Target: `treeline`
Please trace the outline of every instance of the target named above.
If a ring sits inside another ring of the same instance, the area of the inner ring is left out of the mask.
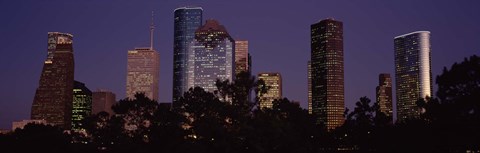
[[[0,135],[0,149],[2,153],[29,152],[33,151],[54,153],[58,152],[87,153],[147,153],[151,152],[180,153],[296,153],[341,152],[396,152],[400,153],[411,152],[478,152],[480,148],[480,58],[474,55],[460,63],[456,63],[449,69],[445,68],[442,74],[436,77],[438,88],[436,97],[418,101],[418,106],[425,111],[418,117],[395,123],[379,110],[378,104],[365,97],[361,97],[352,111],[345,111],[345,125],[328,132],[324,126],[315,124],[315,116],[309,115],[305,109],[285,98],[274,101],[273,109],[258,109],[258,98],[252,102],[248,100],[248,93],[253,92],[264,94],[269,88],[261,81],[257,81],[248,73],[241,73],[234,82],[224,81],[217,81],[217,91],[211,94],[200,88],[191,89],[171,108],[151,100],[141,94],[137,94],[135,99],[123,99],[113,106],[116,116],[104,112],[88,117],[82,125],[86,132],[66,132],[54,126],[29,124],[23,129],[18,129],[9,134]]]

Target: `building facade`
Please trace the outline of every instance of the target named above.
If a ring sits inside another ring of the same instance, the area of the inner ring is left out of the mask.
[[[390,74],[386,73],[381,73],[383,74],[379,74],[379,84],[376,88],[376,100],[379,105],[380,109],[381,113],[382,112],[393,121],[393,113],[392,90],[392,82]]]
[[[202,24],[202,19],[203,9],[200,7],[183,7],[175,9],[174,14],[174,43],[173,76],[173,104],[182,96],[184,92],[188,91],[187,78],[187,71],[188,51],[188,47],[189,43],[193,41],[195,37],[195,32]]]
[[[78,81],[74,81],[73,95],[73,99],[72,120],[72,130],[81,130],[83,125],[82,124],[85,118],[86,118],[91,115],[92,109],[92,92],[86,87],[84,83]]]
[[[159,76],[159,56],[158,52],[150,48],[136,48],[128,51],[127,69],[126,96],[133,99],[136,93],[143,93],[149,98],[153,100],[158,101],[158,94],[159,86],[158,88]]]
[[[106,112],[110,114],[108,115],[113,115],[115,114],[113,110],[112,111],[112,107],[116,102],[116,95],[110,91],[106,90],[97,90],[92,93],[93,100],[92,103],[92,112],[93,114],[97,114],[100,112]]]
[[[246,40],[236,40],[235,43],[235,73],[238,74],[241,72],[251,72],[250,69],[250,63],[249,59],[251,58],[249,53],[248,50],[248,41]]]
[[[44,63],[40,78],[39,85],[36,91],[31,110],[31,120],[45,120],[47,123],[55,125],[65,129],[71,129],[71,124],[73,91],[74,79],[74,66],[73,43],[73,35],[67,33],[53,32],[48,32],[48,45],[47,58]]]
[[[323,124],[330,130],[340,126],[344,123],[344,119],[343,115],[345,106],[344,105],[344,81],[343,38],[343,23],[332,19],[326,19],[311,25],[311,50],[312,94],[312,113],[317,116],[317,124]]]
[[[272,108],[273,106],[273,101],[276,99],[281,99],[282,97],[282,78],[280,74],[281,73],[259,73],[258,75],[258,79],[264,81],[266,86],[268,87],[268,91],[265,93],[261,95],[259,95],[259,102],[260,108]]]
[[[419,116],[422,111],[421,109],[417,107],[416,102],[421,98],[432,96],[432,83],[431,62],[430,51],[431,53],[430,38],[430,31],[417,31],[414,32],[398,36],[394,38],[395,60],[395,73],[396,89],[397,111],[397,119],[402,121],[408,118],[414,118]]]
[[[308,61],[308,73],[307,77],[308,81],[308,88],[307,86],[308,90],[308,113],[311,114],[312,114],[312,77],[311,73],[312,75],[311,68],[311,61]]]
[[[224,26],[219,24],[219,22],[215,20],[207,20],[203,26],[196,30],[195,35],[195,39],[189,44],[189,57],[187,66],[188,68],[188,88],[196,87],[200,87],[209,92],[213,92],[217,89],[215,83],[217,79],[224,80],[228,80],[232,81],[235,77],[235,42],[229,34]]]

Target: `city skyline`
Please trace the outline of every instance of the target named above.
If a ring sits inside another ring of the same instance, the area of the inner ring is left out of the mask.
[[[300,30],[286,30],[294,40],[300,36],[301,43],[293,41],[290,45],[274,48],[275,44],[286,44],[282,38],[278,38],[274,31],[281,31],[277,28],[269,29],[264,27],[264,21],[253,18],[252,22],[259,21],[259,29],[266,31],[254,32],[266,37],[255,37],[247,32],[236,32],[242,29],[249,30],[253,29],[248,24],[241,26],[219,13],[224,9],[216,8],[206,2],[201,4],[209,18],[217,18],[233,32],[249,40],[252,56],[254,60],[254,71],[280,71],[284,78],[285,98],[300,100],[302,107],[306,109],[306,69],[306,62],[308,58],[308,25],[325,18],[330,17],[338,18],[345,23],[345,28],[350,34],[346,35],[345,50],[346,106],[351,106],[361,96],[366,95],[372,99],[375,93],[371,90],[376,84],[376,75],[380,72],[388,72],[393,74],[393,45],[391,39],[395,36],[400,34],[418,30],[428,30],[433,32],[432,43],[433,48],[432,57],[432,72],[434,77],[441,72],[443,66],[447,66],[466,57],[478,52],[478,46],[472,42],[478,42],[479,38],[473,35],[478,25],[478,21],[466,21],[468,15],[472,16],[477,11],[470,8],[466,5],[461,5],[466,11],[452,15],[443,12],[444,18],[437,13],[448,5],[441,2],[434,7],[428,6],[432,13],[428,12],[419,17],[407,16],[400,16],[398,20],[410,22],[401,26],[392,25],[399,22],[374,24],[378,27],[364,31],[358,30],[370,25],[359,26],[360,21],[353,19],[361,15],[351,14],[347,15],[333,11],[324,15],[317,13],[300,17],[295,14],[286,16],[293,22],[302,21],[281,26],[281,28],[298,29]],[[7,50],[12,50],[14,45],[19,52],[7,53],[12,56],[2,61],[4,73],[8,72],[13,76],[5,76],[5,80],[10,80],[14,85],[6,81],[1,82],[10,86],[1,88],[7,100],[1,102],[2,110],[0,127],[8,126],[13,120],[28,119],[33,92],[38,78],[45,46],[44,34],[49,31],[72,32],[77,38],[75,58],[76,63],[76,78],[95,88],[108,88],[118,95],[118,99],[125,98],[122,89],[125,69],[124,55],[120,52],[141,44],[148,31],[144,28],[150,19],[149,11],[134,13],[139,17],[134,24],[143,23],[138,26],[126,25],[115,27],[103,22],[96,23],[99,29],[106,28],[105,33],[122,33],[139,38],[129,39],[122,34],[102,35],[102,40],[93,38],[98,35],[97,29],[89,29],[90,25],[83,27],[74,26],[70,23],[81,23],[89,13],[84,16],[73,13],[80,20],[67,23],[37,23],[49,17],[41,13],[32,16],[33,21],[15,20],[2,14],[10,24],[5,25],[2,31],[7,39],[2,42]],[[179,6],[188,4],[177,4],[159,5],[152,5],[152,10],[161,10],[156,20],[162,21],[160,26],[164,28],[155,34],[161,38],[155,41],[156,46],[163,46],[159,49],[162,58],[161,77],[164,86],[160,87],[160,102],[171,102],[171,81],[172,45],[171,40],[172,10]],[[454,35],[446,27],[457,27],[452,24],[441,22],[447,19],[462,19],[471,30],[464,30],[456,31]],[[98,19],[107,20],[101,17],[112,17],[113,24],[118,23],[122,14],[118,15],[111,13],[126,8],[125,4],[117,4],[119,8],[114,8],[109,12],[99,15]],[[12,34],[21,30],[26,29],[30,38],[20,37],[24,40],[32,43],[27,46],[17,46],[21,39]],[[394,8],[392,12],[382,10],[385,12],[395,14],[403,4],[396,7],[391,7],[396,3],[383,3],[374,5],[385,5],[389,8]],[[462,41],[452,39],[449,35],[470,38]],[[375,41],[371,41],[357,39],[365,36],[374,37]],[[240,17],[239,21],[250,22],[244,18],[254,16],[247,14]],[[278,59],[267,58],[266,54],[278,54]],[[278,21],[273,23],[283,23],[268,15],[266,21]],[[113,37],[124,38],[123,42],[112,42]],[[14,12],[23,10],[33,6],[23,6],[16,11],[5,9]],[[365,10],[363,19],[374,12]],[[386,34],[370,33],[365,35],[365,32],[380,31]],[[284,62],[287,58],[301,64]],[[42,10],[45,8],[33,7],[33,10]],[[56,5],[69,5],[73,4],[61,3]],[[134,31],[121,31],[127,28]],[[239,10],[233,9],[233,15]],[[260,4],[253,9],[264,6]],[[119,55],[106,56],[112,53]],[[345,7],[353,7],[347,3]],[[300,6],[292,6],[293,10]],[[445,24],[443,27],[435,23]],[[99,6],[107,5],[100,2]],[[429,15],[435,18],[427,19]],[[376,45],[380,47],[365,47]],[[103,77],[91,76],[97,74]],[[94,61],[88,62],[89,57]],[[364,4],[359,8],[366,8]],[[39,28],[25,28],[34,26]],[[25,16],[24,12],[19,17]],[[19,71],[12,69],[24,69]],[[46,6],[48,3],[39,5]],[[6,89],[13,87],[10,91]],[[75,8],[71,11],[79,10]],[[367,61],[377,61],[368,63]]]

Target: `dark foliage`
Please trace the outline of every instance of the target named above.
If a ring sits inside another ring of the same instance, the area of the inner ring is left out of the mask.
[[[403,122],[394,124],[384,113],[380,112],[378,104],[365,97],[360,98],[353,111],[345,110],[345,124],[329,132],[321,125],[316,125],[314,117],[294,103],[285,98],[275,100],[272,108],[259,108],[257,96],[251,101],[250,94],[254,92],[261,95],[269,89],[262,80],[257,80],[248,73],[242,73],[237,76],[235,81],[216,81],[217,91],[211,93],[199,88],[193,88],[184,94],[173,109],[163,106],[141,94],[135,95],[135,99],[124,99],[112,107],[116,114],[112,116],[105,112],[95,114],[86,119],[83,125],[86,133],[74,132],[67,134],[54,126],[30,124],[9,134],[0,135],[0,146],[5,153],[30,152],[33,147],[36,152],[121,153],[147,153],[151,152],[184,153],[188,152],[203,153],[305,153],[332,152],[377,152],[381,153],[394,152],[463,152],[480,150],[480,57],[473,56],[459,64],[455,63],[449,70],[445,68],[443,74],[437,76],[438,91],[437,98],[419,99],[418,106],[424,110],[420,117],[408,119]]]

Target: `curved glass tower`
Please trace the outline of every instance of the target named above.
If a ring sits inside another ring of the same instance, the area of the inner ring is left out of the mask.
[[[178,98],[182,96],[184,92],[188,91],[187,82],[187,67],[186,67],[188,56],[188,44],[195,39],[195,32],[202,24],[202,17],[203,9],[200,7],[182,7],[174,10],[174,43],[173,76],[173,97],[172,101],[175,103],[178,99]]]
[[[430,53],[431,52],[430,43],[430,31],[417,31],[414,32],[398,36],[394,38],[395,58],[396,95],[397,103],[397,119],[401,121],[408,118],[418,117],[422,111],[417,107],[416,103],[420,98],[424,98],[432,95],[432,81]]]

